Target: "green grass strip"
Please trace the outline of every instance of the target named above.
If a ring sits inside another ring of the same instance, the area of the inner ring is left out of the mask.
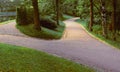
[[[29,36],[40,38],[45,39],[60,39],[62,36],[65,28],[65,24],[62,22],[60,22],[60,25],[54,30],[52,30],[42,27],[42,30],[40,31],[34,29],[34,25],[33,24],[27,25],[17,25],[16,27],[23,33]]]
[[[95,72],[94,70],[85,66],[81,65],[78,64],[68,60],[61,58],[53,56],[43,52],[39,51],[24,47],[17,46],[6,44],[1,44],[0,42],[0,72]]]
[[[1,22],[0,25],[5,24],[7,24],[16,20],[7,20],[9,21]]]

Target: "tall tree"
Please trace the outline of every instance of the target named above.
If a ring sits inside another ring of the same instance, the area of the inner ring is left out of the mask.
[[[59,19],[60,15],[59,10],[60,9],[59,4],[60,1],[58,0],[56,0],[56,11],[57,17],[56,18],[58,26],[59,24]]]
[[[90,0],[90,19],[89,30],[92,31],[93,21],[93,0]]]
[[[34,13],[34,23],[35,29],[40,30],[41,30],[40,20],[39,15],[38,2],[38,0],[32,0],[32,2]]]
[[[114,35],[113,38],[115,41],[116,39],[116,0],[112,0],[113,6],[113,17],[112,15],[113,19],[112,17],[113,21],[112,25],[113,29],[112,29],[114,34],[112,35]]]
[[[100,0],[101,4],[101,10],[102,22],[103,35],[106,39],[107,37],[107,19],[106,21],[107,18],[105,6],[106,2],[105,4],[105,0]]]

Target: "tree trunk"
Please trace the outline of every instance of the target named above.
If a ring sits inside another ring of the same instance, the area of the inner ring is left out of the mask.
[[[90,0],[90,19],[89,30],[92,31],[93,21],[93,0]]]
[[[38,1],[39,0],[32,0],[32,3],[34,11],[34,25],[35,29],[40,30],[41,30],[41,28],[39,16]]]
[[[102,19],[102,23],[103,35],[106,39],[107,37],[107,20],[105,19],[107,19],[105,6],[105,0],[100,0],[101,2],[101,8],[102,12],[101,10]]]
[[[112,17],[113,21],[112,25],[113,29],[112,28],[113,32],[113,39],[116,40],[116,0],[113,0],[113,13]]]
[[[61,1],[57,0],[56,1],[56,11],[57,17],[56,15],[57,25],[59,25],[59,19],[60,15],[59,11],[60,7],[59,9],[59,2]]]

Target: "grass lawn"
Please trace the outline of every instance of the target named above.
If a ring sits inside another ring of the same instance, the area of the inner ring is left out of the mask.
[[[63,14],[63,20],[65,20],[69,19],[74,18],[74,16],[70,16],[70,15]]]
[[[82,65],[80,65],[78,64],[65,59],[56,57],[48,54],[46,53],[31,49],[23,47],[17,46],[6,44],[1,44],[0,42],[0,72],[95,72],[94,70],[89,68]]]
[[[42,27],[42,31],[35,30],[33,24],[27,25],[26,26],[24,25],[25,26],[20,25],[22,26],[18,25],[16,26],[21,32],[29,36],[40,38],[45,39],[60,39],[62,36],[65,28],[65,24],[62,22],[60,22],[60,25],[54,30],[52,30]]]
[[[105,42],[115,47],[120,49],[120,36],[117,37],[117,41],[112,40],[110,37],[111,37],[110,32],[109,34],[109,38],[107,39],[102,36],[102,28],[99,28],[101,27],[97,25],[93,26],[93,32],[91,32],[89,31],[87,26],[88,26],[86,22],[82,20],[79,19],[75,21],[79,23],[84,27],[85,27],[87,31],[96,37]]]
[[[3,24],[7,24],[16,20],[7,20],[9,21],[1,22],[0,25]]]

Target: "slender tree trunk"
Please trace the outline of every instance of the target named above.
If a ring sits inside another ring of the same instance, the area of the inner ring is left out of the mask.
[[[56,1],[56,9],[57,17],[56,15],[57,25],[59,25],[59,19],[60,15],[59,11],[60,7],[59,9],[59,2],[61,1],[57,0]]]
[[[39,15],[38,2],[38,0],[32,0],[32,3],[34,11],[34,25],[35,29],[40,30],[41,30],[40,22]]]
[[[90,0],[90,19],[89,30],[92,31],[93,21],[93,0]]]
[[[113,21],[112,26],[113,27],[112,31],[113,29],[113,39],[116,40],[116,1],[118,0],[112,0],[113,2],[113,17],[112,15],[113,19],[112,17]]]
[[[103,35],[106,39],[107,37],[107,19],[106,21],[107,18],[105,6],[105,0],[100,0],[101,2],[101,8],[102,12],[101,10],[102,19],[102,23]]]

